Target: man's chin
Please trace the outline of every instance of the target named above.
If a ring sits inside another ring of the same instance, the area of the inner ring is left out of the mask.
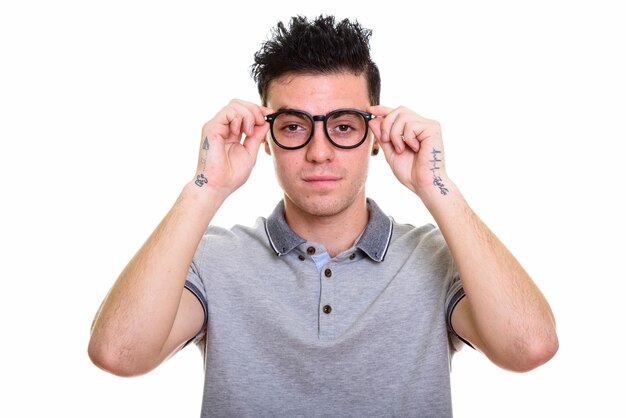
[[[293,200],[286,196],[287,205],[293,205],[295,210],[306,216],[325,217],[330,217],[335,216],[345,211],[350,205],[349,199],[341,199],[330,196],[317,196],[305,199]]]

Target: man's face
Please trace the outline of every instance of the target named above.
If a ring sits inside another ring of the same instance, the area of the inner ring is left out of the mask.
[[[275,144],[268,133],[265,145],[266,152],[272,156],[278,181],[285,194],[285,204],[288,211],[298,211],[305,215],[324,216],[331,216],[345,211],[363,209],[365,200],[365,183],[367,176],[369,159],[373,143],[373,136],[370,131],[365,142],[356,149],[338,149],[330,143],[323,129],[323,122],[315,122],[314,135],[305,147],[294,150],[285,150]],[[293,109],[306,111],[312,115],[325,115],[331,111],[342,108],[352,108],[363,110],[370,105],[366,77],[345,72],[322,75],[299,74],[282,76],[269,84],[267,106],[277,111],[283,109]]]

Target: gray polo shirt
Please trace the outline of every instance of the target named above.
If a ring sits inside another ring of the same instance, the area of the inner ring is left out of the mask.
[[[205,328],[194,340],[203,349],[205,362],[205,385],[201,416],[260,417],[451,417],[450,362],[453,352],[462,345],[449,325],[449,318],[455,305],[464,295],[452,258],[439,230],[431,224],[420,227],[397,223],[389,217],[370,199],[368,205],[370,216],[368,225],[354,246],[333,258],[329,258],[323,245],[300,238],[286,225],[282,201],[267,219],[259,218],[254,227],[236,226],[229,230],[210,225],[198,248],[189,271],[186,286],[202,303],[206,317]]]

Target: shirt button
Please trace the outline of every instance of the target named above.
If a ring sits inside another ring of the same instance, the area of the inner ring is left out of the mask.
[[[304,261],[305,259],[305,257],[304,256],[300,254],[298,257],[300,261]]]
[[[354,254],[353,252],[349,257],[350,260],[354,260],[356,256],[355,252]]]
[[[327,278],[330,278],[332,275],[332,273],[331,269],[327,269],[329,268],[325,269],[324,274]]]
[[[314,247],[311,246],[307,248],[307,254],[311,255],[315,254],[316,250]]]
[[[332,310],[332,307],[329,305],[325,305],[323,308],[323,312],[326,314],[330,314]]]

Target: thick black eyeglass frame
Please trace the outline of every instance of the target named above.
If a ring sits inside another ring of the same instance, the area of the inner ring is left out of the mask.
[[[296,150],[304,147],[309,143],[313,136],[315,131],[315,121],[323,121],[324,131],[327,139],[336,147],[342,149],[353,149],[358,147],[363,144],[369,132],[369,121],[377,116],[370,113],[358,109],[348,108],[341,108],[332,111],[324,115],[312,115],[309,113],[301,110],[291,109],[284,109],[274,113],[265,116],[265,120],[270,123],[270,130],[272,138],[275,144],[281,148],[288,150]],[[356,113],[362,116],[365,122],[365,127],[366,127],[363,138],[359,142],[354,145],[345,146],[338,144],[331,139],[327,129],[327,120],[338,113],[343,113],[346,112],[351,112]],[[274,135],[273,124],[276,118],[280,115],[285,113],[299,114],[307,117],[311,122],[311,132],[309,138],[302,144],[294,147],[290,147],[280,144]]]

